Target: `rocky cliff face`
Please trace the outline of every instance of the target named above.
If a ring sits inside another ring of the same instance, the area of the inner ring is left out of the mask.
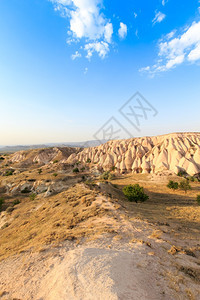
[[[180,171],[186,171],[190,176],[200,173],[200,133],[176,133],[161,136],[136,138],[125,140],[114,140],[100,146],[85,149],[77,154],[73,154],[67,159],[66,163],[74,163],[78,161],[82,163],[90,162],[95,165],[97,169],[109,170],[115,167],[116,171],[120,173],[127,173],[131,172],[136,173],[156,173],[170,171],[177,174]]]

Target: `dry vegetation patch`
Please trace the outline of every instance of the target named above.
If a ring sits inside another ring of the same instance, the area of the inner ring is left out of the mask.
[[[99,204],[97,197],[99,194],[95,191],[91,190],[86,186],[82,184],[78,184],[65,191],[54,196],[47,198],[37,197],[36,200],[32,201],[28,198],[24,198],[23,202],[18,205],[13,212],[7,214],[6,226],[4,226],[0,229],[1,233],[0,256],[2,259],[10,255],[30,249],[39,250],[48,245],[56,245],[66,240],[71,240],[80,239],[84,237],[94,237],[99,235],[104,232],[113,232],[112,227],[105,226],[105,220],[101,222],[102,217],[106,218],[107,222],[112,216],[112,213]],[[115,222],[113,219],[113,225]]]

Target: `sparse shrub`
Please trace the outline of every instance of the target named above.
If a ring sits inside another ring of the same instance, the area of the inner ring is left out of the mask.
[[[54,160],[53,163],[54,164],[58,163],[58,160]]]
[[[34,201],[37,195],[34,193],[33,193],[29,195],[29,199],[32,201]]]
[[[0,228],[3,229],[7,228],[10,224],[8,223],[6,223]]]
[[[79,173],[79,169],[78,168],[74,168],[73,171],[73,173]]]
[[[26,194],[31,192],[29,188],[27,187],[25,187],[21,192],[22,194]]]
[[[82,167],[81,170],[82,172],[85,171],[85,167]]]
[[[81,162],[79,161],[78,160],[75,164],[78,166]]]
[[[89,157],[86,162],[87,163],[91,163],[91,159]]]
[[[188,190],[191,190],[191,187],[188,180],[182,180],[179,185],[179,187],[180,189],[185,191],[186,194]]]
[[[110,173],[108,177],[108,180],[113,180],[115,177],[115,175],[111,173]]]
[[[85,176],[83,174],[82,178],[83,182],[85,180]]]
[[[87,185],[90,187],[92,187],[96,186],[95,182],[91,180],[86,180],[85,183]]]
[[[1,156],[0,159],[0,160],[4,160],[5,158]]]
[[[53,176],[56,177],[59,175],[57,173],[53,173]]]
[[[200,205],[200,195],[197,195],[196,202],[197,200],[198,205]]]
[[[176,190],[178,189],[178,182],[173,182],[175,181],[170,180],[167,186],[167,187],[171,189]]]
[[[4,203],[4,200],[1,196],[0,201],[0,211],[1,211],[3,203]]]
[[[8,207],[7,207],[6,211],[7,213],[11,213],[14,209],[15,208],[10,206]]]
[[[135,201],[136,203],[140,201],[143,202],[149,199],[149,196],[144,193],[144,189],[138,184],[134,184],[136,185],[129,185],[124,187],[123,190],[124,195],[125,195],[130,202],[131,202]]]
[[[195,181],[195,177],[191,176],[187,179],[189,179],[189,181],[194,182]]]
[[[111,172],[107,171],[103,173],[100,177],[100,178],[104,180],[108,180],[110,173]]]
[[[183,177],[187,175],[187,172],[183,170],[179,171],[177,175],[180,177]]]
[[[5,176],[9,176],[13,175],[14,170],[7,170],[4,175]]]
[[[115,165],[114,167],[113,165],[111,168],[111,171],[115,171],[116,169]]]
[[[14,206],[18,204],[20,204],[20,200],[16,199],[15,199],[12,204],[14,205],[12,206]]]
[[[38,174],[41,174],[42,173],[42,169],[39,169],[38,172]]]

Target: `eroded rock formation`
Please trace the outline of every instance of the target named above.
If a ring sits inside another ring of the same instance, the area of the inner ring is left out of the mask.
[[[186,171],[190,176],[200,173],[200,133],[175,133],[166,135],[154,137],[148,137],[136,138],[125,140],[116,140],[110,141],[105,144],[95,147],[85,149],[77,154],[73,154],[65,161],[68,163],[75,163],[79,161],[84,164],[89,161],[97,167],[97,169],[110,170],[115,168],[120,173],[127,173],[131,172],[136,173],[157,173],[166,171],[170,171],[177,174],[180,171]]]

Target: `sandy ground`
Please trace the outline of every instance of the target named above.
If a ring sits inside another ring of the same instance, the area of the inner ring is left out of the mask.
[[[74,242],[67,241],[58,247],[46,249],[39,253],[25,252],[13,257],[8,258],[0,263],[0,295],[2,300],[12,300],[16,299],[27,300],[31,299],[38,300],[116,300],[135,300],[139,299],[144,300],[155,300],[164,299],[168,300],[181,299],[200,299],[199,281],[181,272],[180,267],[187,269],[189,267],[199,268],[195,257],[189,256],[183,253],[178,253],[175,255],[168,254],[168,250],[171,246],[163,240],[152,237],[146,237],[151,233],[153,228],[148,224],[140,220],[135,220],[133,223],[127,221],[127,229],[131,230],[135,237],[131,240],[127,236],[123,236],[111,234],[105,234],[95,241],[83,241],[78,244]]]
[[[75,247],[69,249],[67,245],[59,249],[50,250],[45,253],[35,254],[27,253],[0,263],[1,288],[2,292],[2,299],[11,299],[15,298],[20,299],[54,300],[59,299],[86,299],[90,300],[97,299],[109,299],[113,300],[118,299],[142,299],[146,300],[165,299],[174,299],[172,291],[168,288],[164,278],[160,276],[160,268],[156,257],[148,253],[147,246],[140,244],[132,245],[115,242],[110,245],[111,239],[105,238],[98,241]]]

